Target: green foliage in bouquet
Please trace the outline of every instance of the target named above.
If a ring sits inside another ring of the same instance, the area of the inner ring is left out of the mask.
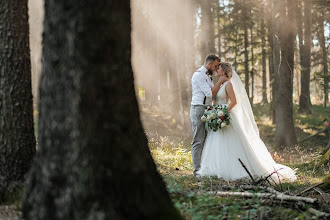
[[[202,121],[205,122],[205,127],[206,125],[207,130],[211,130],[215,132],[219,129],[220,129],[230,124],[230,116],[228,110],[228,106],[226,105],[214,105],[212,106],[208,106],[205,108],[203,116],[201,118]]]

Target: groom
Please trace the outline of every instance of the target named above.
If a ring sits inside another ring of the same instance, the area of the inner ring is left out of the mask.
[[[217,93],[223,83],[229,79],[225,76],[221,76],[218,80],[214,86],[214,84],[211,77],[214,71],[219,64],[221,60],[215,54],[211,54],[206,57],[204,65],[201,67],[193,74],[191,82],[192,82],[192,99],[190,112],[190,116],[192,124],[193,136],[192,149],[193,171],[194,176],[199,177],[199,173],[198,175],[197,172],[200,168],[201,158],[202,153],[205,139],[206,132],[205,127],[205,123],[200,120],[202,116],[204,111],[204,106],[211,105],[212,101],[212,97]]]

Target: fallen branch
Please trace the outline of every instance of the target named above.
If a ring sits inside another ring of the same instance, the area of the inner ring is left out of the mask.
[[[278,194],[270,193],[259,193],[241,192],[230,192],[218,191],[214,193],[219,196],[231,196],[246,197],[251,198],[255,197],[269,199],[274,199],[286,201],[296,201],[296,202],[300,201],[308,203],[314,203],[318,200],[316,199],[307,197],[303,197],[286,195],[282,193]]]
[[[310,137],[307,137],[301,140],[298,140],[298,144],[299,143],[303,142],[311,138],[320,133],[327,131],[328,127],[323,128],[322,130],[320,130],[314,134],[309,136]]]
[[[235,190],[239,189],[248,190],[257,190],[255,189],[261,190],[265,190],[263,191],[271,193],[276,194],[284,194],[282,193],[278,191],[277,191],[271,187],[260,186],[258,185],[259,186],[247,185],[239,185],[235,187],[229,186],[223,187],[224,190]]]
[[[318,186],[322,185],[324,183],[322,182],[320,183],[318,183],[312,186],[311,186],[304,190],[294,195],[297,196],[298,196],[311,190]]]
[[[256,184],[255,180],[254,179],[249,171],[244,164],[240,159],[239,157],[238,159],[242,166],[246,171],[250,177],[254,185],[255,184]]]
[[[319,188],[317,187],[312,189],[318,193],[323,196],[325,193],[326,192],[324,192]]]
[[[315,209],[313,208],[308,208],[308,211],[313,214],[319,217],[330,217],[330,213],[326,213]]]

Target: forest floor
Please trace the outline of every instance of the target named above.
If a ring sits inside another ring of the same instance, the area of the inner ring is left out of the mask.
[[[322,213],[313,211],[314,210],[330,213],[330,184],[322,184],[302,194],[301,196],[319,199],[316,204],[310,204],[303,202],[295,202],[277,201],[273,199],[265,199],[255,196],[247,198],[228,196],[218,196],[214,192],[219,191],[265,193],[267,190],[261,186],[257,186],[247,189],[247,186],[251,186],[251,182],[247,181],[226,182],[217,178],[206,178],[196,179],[192,174],[192,165],[190,149],[191,135],[191,129],[189,123],[185,126],[178,122],[178,119],[156,108],[148,108],[141,106],[141,118],[144,128],[149,140],[149,146],[153,157],[170,193],[174,204],[185,218],[194,220],[203,219],[324,219],[327,217],[321,217]],[[321,133],[304,142],[292,148],[277,149],[272,145],[275,132],[275,127],[268,116],[269,105],[255,104],[254,112],[260,132],[260,136],[266,144],[274,159],[278,162],[297,169],[298,182],[273,186],[274,190],[290,195],[294,195],[310,187],[325,181],[325,177],[330,175],[330,164],[329,157],[320,165],[321,155],[325,152],[329,134]],[[330,115],[330,109],[325,109],[321,106],[313,106],[311,115],[297,114],[297,106],[294,106],[294,118],[297,136],[299,140],[307,137],[322,129],[324,119]],[[21,216],[19,199],[15,201],[0,203],[0,220],[17,220]],[[190,120],[187,110],[185,114],[185,121]]]
[[[165,182],[175,205],[186,219],[288,219],[330,219],[330,216],[322,217],[323,213],[330,213],[330,186],[329,182],[330,170],[329,156],[320,164],[322,156],[325,152],[329,137],[327,133],[321,133],[291,148],[277,149],[272,145],[275,132],[275,128],[267,114],[269,110],[269,105],[256,104],[254,108],[254,112],[260,132],[261,137],[266,144],[276,162],[287,165],[297,170],[298,180],[293,183],[284,183],[271,186],[274,191],[288,195],[302,194],[300,196],[318,199],[314,204],[306,202],[290,201],[291,202],[259,197],[255,193],[267,193],[267,184],[256,186],[250,180],[230,182],[223,181],[215,177],[196,179],[192,174],[192,165],[190,147],[191,136],[188,129],[183,129],[184,126],[178,125],[178,120],[155,109],[142,108],[141,117],[145,129],[149,139],[149,146],[157,167]],[[298,140],[308,137],[324,127],[323,122],[330,113],[330,109],[325,109],[321,106],[313,106],[311,115],[298,114],[296,105],[294,111],[295,128]],[[216,195],[217,191],[228,192],[249,192],[256,196],[250,198]],[[317,186],[307,191],[302,192],[312,186]]]

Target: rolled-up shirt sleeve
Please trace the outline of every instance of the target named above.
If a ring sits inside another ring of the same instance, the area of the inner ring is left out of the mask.
[[[205,76],[202,72],[200,75],[199,73],[196,77],[197,84],[199,88],[203,91],[204,95],[208,98],[212,98],[212,91],[210,87],[210,86],[206,80]]]

